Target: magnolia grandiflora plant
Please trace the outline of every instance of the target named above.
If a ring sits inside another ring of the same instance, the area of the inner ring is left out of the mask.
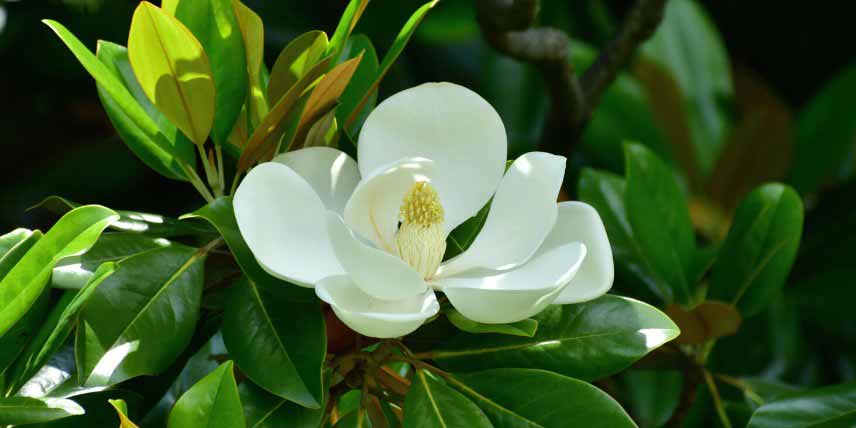
[[[405,336],[436,315],[440,307],[434,291],[441,291],[464,317],[485,324],[515,323],[537,314],[549,305],[583,302],[599,297],[611,287],[613,279],[612,253],[598,212],[584,202],[556,202],[565,172],[565,158],[541,152],[528,153],[515,160],[505,172],[507,143],[504,126],[497,112],[475,92],[451,83],[427,83],[390,96],[370,114],[359,136],[358,163],[345,153],[328,147],[313,147],[286,153],[255,167],[238,187],[234,200],[236,223],[258,262],[270,275],[314,289],[320,299],[330,304],[340,319],[357,332],[371,337],[386,338]],[[467,251],[443,262],[448,234],[490,201],[490,208],[483,226]]]

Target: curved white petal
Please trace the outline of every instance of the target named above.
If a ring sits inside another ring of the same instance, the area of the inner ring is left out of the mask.
[[[351,279],[362,291],[376,299],[389,300],[398,300],[408,298],[425,292],[427,286],[419,274],[412,268],[398,257],[373,247],[369,244],[360,241],[337,214],[328,211],[327,216],[327,226],[334,251],[337,258]]]
[[[329,147],[311,147],[280,154],[271,161],[287,165],[304,179],[314,190],[328,210],[333,210],[341,215],[349,198],[360,180],[359,170],[356,161],[343,152]]]
[[[555,223],[558,208],[556,202],[565,171],[565,158],[542,152],[530,152],[515,160],[503,178],[500,184],[483,227],[469,248],[457,257],[444,263],[437,274],[441,277],[449,276],[475,268],[502,270],[510,269],[525,263],[537,250]]]
[[[428,83],[402,91],[386,99],[375,108],[366,120],[359,137],[358,155],[360,170],[364,176],[381,166],[405,157],[424,157],[435,161],[437,172],[432,184],[438,192],[445,211],[447,232],[474,215],[489,200],[501,178],[507,157],[507,142],[505,129],[497,112],[478,94],[458,84],[444,83]]]
[[[267,162],[257,166],[250,171],[238,187],[233,200],[235,215],[240,232],[259,264],[270,274],[303,286],[311,287],[319,280],[327,276],[345,273],[334,254],[326,228],[325,207],[313,188],[299,175],[289,167],[277,162]]]
[[[378,338],[391,338],[403,336],[414,331],[423,324],[425,320],[437,314],[440,306],[433,291],[429,289],[422,293],[400,300],[391,301],[379,300],[365,293],[346,276],[331,276],[320,281],[315,288],[317,294],[320,299],[330,304],[338,318],[355,331],[363,335]]]
[[[435,282],[447,296],[454,307],[467,318],[478,322],[492,324],[516,322],[535,315],[551,304],[576,273],[586,255],[586,247],[580,243],[572,243],[555,248],[536,257],[519,268],[490,276],[444,278]]]
[[[371,240],[379,247],[391,253],[395,253],[395,234],[398,228],[400,208],[405,195],[417,181],[430,181],[434,173],[434,161],[422,158],[405,158],[383,166],[367,174],[356,187],[344,210],[344,218],[347,225],[365,238]]]
[[[554,303],[559,304],[577,303],[594,299],[604,294],[611,288],[614,278],[614,269],[612,252],[605,228],[599,215],[593,207],[585,203],[576,201],[560,202],[558,217],[554,227],[536,254],[542,254],[554,248],[573,242],[581,242],[587,247],[587,255],[579,270],[567,287],[565,287]]]

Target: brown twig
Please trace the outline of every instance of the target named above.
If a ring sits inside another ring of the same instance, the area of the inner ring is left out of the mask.
[[[578,78],[569,58],[571,46],[570,38],[561,30],[548,27],[533,27],[540,8],[539,0],[476,0],[477,18],[484,36],[490,45],[505,55],[533,65],[538,68],[548,88],[551,101],[551,110],[541,143],[543,150],[558,154],[569,154],[573,149],[603,93],[630,59],[638,46],[652,35],[661,20],[666,0],[636,0],[615,37],[606,46],[592,65]]]

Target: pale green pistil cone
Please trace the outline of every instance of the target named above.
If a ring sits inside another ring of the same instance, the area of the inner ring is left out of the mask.
[[[426,280],[431,278],[437,270],[441,262],[446,249],[446,244],[443,230],[444,212],[437,193],[428,182],[416,182],[403,199],[400,211],[401,225],[395,237],[399,257],[410,265]]]

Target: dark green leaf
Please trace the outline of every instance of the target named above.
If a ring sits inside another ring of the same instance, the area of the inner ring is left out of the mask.
[[[651,268],[669,284],[674,293],[675,302],[688,304],[691,290],[688,280],[692,273],[695,250],[695,242],[694,233],[685,198],[670,168],[658,158],[649,148],[636,144],[627,144],[625,147],[627,186],[624,197],[629,221],[632,226],[633,235],[641,250],[648,260]]]
[[[429,373],[422,369],[417,369],[413,381],[405,399],[403,425],[409,428],[432,428],[437,427],[460,428],[492,428],[493,426],[483,411],[465,396],[435,378]]]
[[[309,409],[287,400],[270,394],[261,388],[248,381],[243,381],[239,387],[239,392],[247,425],[254,428],[280,428],[284,427],[295,428],[314,428],[318,427],[325,411],[321,409]]]
[[[484,225],[491,206],[492,199],[482,207],[475,216],[468,219],[463,223],[454,229],[449,235],[447,239],[447,249],[444,255],[444,260],[450,259],[460,254],[470,246]]]
[[[35,335],[39,328],[42,324],[48,311],[50,302],[50,289],[46,289],[26,313],[0,340],[0,378],[5,379],[5,373],[23,351],[26,345]],[[0,381],[0,392],[6,387]]]
[[[852,428],[856,422],[856,384],[843,384],[792,395],[780,400],[761,406],[752,416],[747,428]]]
[[[641,428],[656,428],[664,426],[675,411],[679,402],[683,385],[683,374],[678,371],[652,370],[629,370],[621,376],[621,383],[627,398],[628,408]]]
[[[71,416],[83,414],[84,410],[76,402],[66,399],[48,398],[10,397],[0,398],[0,425],[20,425],[44,422],[60,419]]]
[[[0,338],[4,335],[28,310],[42,292],[50,278],[52,268],[60,259],[83,253],[95,242],[107,225],[118,218],[117,214],[106,208],[94,205],[74,209],[61,218],[48,232],[45,236],[33,245],[20,260],[0,281]]]
[[[794,190],[784,185],[775,183],[761,186],[746,197],[736,212],[734,221],[713,268],[709,293],[710,297],[735,304],[745,318],[758,313],[773,299],[784,284],[796,255],[802,231],[803,217],[802,201]]]
[[[583,379],[597,379],[619,372],[654,349],[675,338],[680,332],[667,316],[655,308],[639,301],[610,295],[606,295],[596,300],[579,304],[550,307],[534,318],[539,323],[537,333],[532,338],[490,334],[475,334],[460,333],[434,351],[428,352],[423,355],[454,371],[468,371],[510,367],[543,369]]]
[[[464,332],[480,334],[485,333],[493,333],[517,336],[530,337],[534,336],[538,326],[538,322],[532,318],[509,324],[484,324],[473,321],[465,317],[452,307],[445,311],[446,316],[452,324]]]
[[[455,375],[453,385],[479,405],[486,413],[496,428],[563,428],[573,426],[592,428],[636,428],[635,423],[614,399],[599,389],[585,382],[546,371],[526,369],[498,369],[469,374]]]
[[[179,398],[169,417],[167,428],[245,428],[245,422],[231,361],[227,361],[198,382]]]
[[[339,104],[336,110],[336,117],[339,124],[344,124],[352,112],[356,110],[363,96],[369,91],[370,95],[362,109],[351,126],[346,132],[353,134],[357,133],[370,112],[374,109],[377,102],[377,90],[371,88],[375,77],[379,70],[379,63],[377,54],[371,40],[362,33],[349,38],[341,57],[346,60],[357,57],[362,53],[363,57],[343,94],[339,98]]]
[[[80,289],[92,278],[95,272],[103,263],[119,261],[127,257],[150,250],[170,245],[170,241],[160,238],[153,238],[142,235],[125,233],[104,233],[90,250],[79,256],[69,257],[59,262],[53,270],[51,281],[53,287],[68,289]]]
[[[65,418],[61,420],[39,424],[25,426],[29,428],[113,428],[118,426],[116,412],[107,400],[114,399],[122,399],[128,403],[130,417],[136,417],[135,411],[142,405],[142,397],[135,393],[127,390],[112,389],[98,392],[89,392],[71,397],[85,410],[85,414]]]
[[[189,343],[198,317],[203,281],[203,263],[208,247],[200,250],[175,244],[168,247],[151,250],[126,259],[118,264],[116,271],[97,289],[80,315],[76,341],[76,357],[81,383],[90,386],[111,385],[136,376],[157,374],[167,368]]]
[[[322,368],[326,354],[326,339],[323,315],[319,303],[296,302],[289,299],[287,294],[275,289],[262,288],[245,277],[237,286],[232,301],[226,308],[223,325],[223,335],[226,345],[239,367],[258,385],[278,396],[288,399],[306,407],[317,408],[323,404]]]

